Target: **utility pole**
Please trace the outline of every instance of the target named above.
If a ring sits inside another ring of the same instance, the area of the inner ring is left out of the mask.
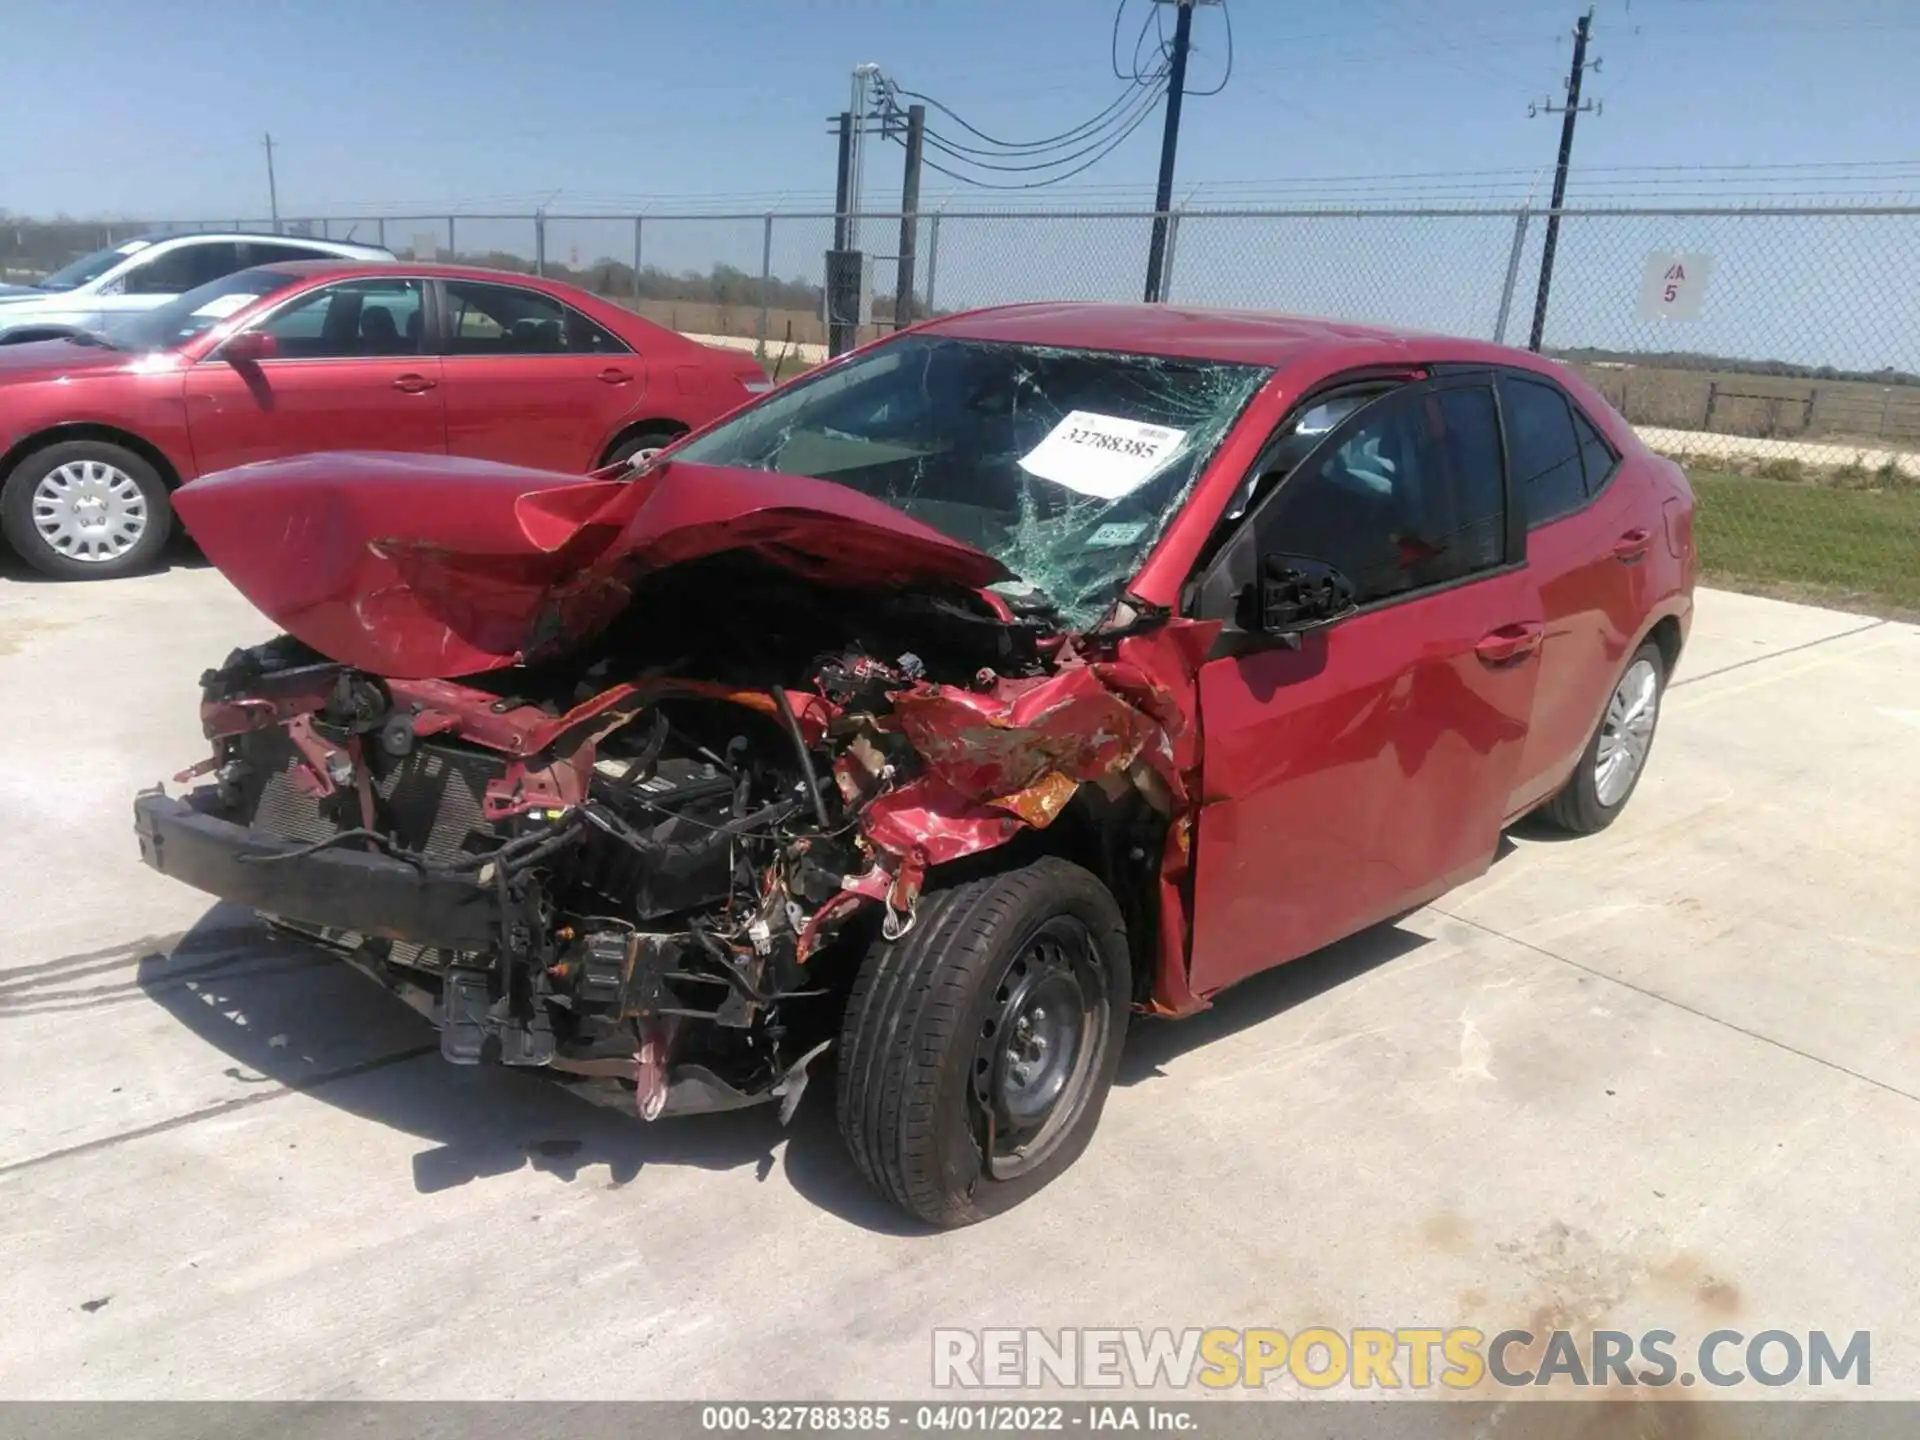
[[[850,198],[852,149],[855,118],[852,112],[842,111],[837,119],[838,151],[836,186],[835,221],[833,249],[840,250],[847,248],[847,227]]]
[[[266,155],[267,175],[269,186],[271,228],[273,233],[280,234],[281,230],[277,200],[277,190],[274,165],[274,141],[270,133],[265,133],[263,141]]]
[[[854,150],[861,117],[857,112],[844,111],[837,117],[838,159],[833,245],[825,257],[823,296],[823,318],[827,327],[830,356],[836,356],[852,348],[857,331],[857,314],[859,302],[860,256],[850,248]]]
[[[895,330],[903,329],[913,323],[913,308],[919,199],[924,146],[926,106],[913,103],[908,110],[900,234],[896,272]]]
[[[1171,0],[1177,11],[1166,103],[1166,111],[1144,297],[1149,304],[1161,298],[1163,273],[1181,108],[1190,44],[1193,10],[1197,0]]]
[[[1530,117],[1539,113],[1560,113],[1564,117],[1543,250],[1529,344],[1529,350],[1540,352],[1550,292],[1563,202],[1578,115],[1587,109],[1599,113],[1598,103],[1580,104],[1583,73],[1587,68],[1599,69],[1601,62],[1596,59],[1589,68],[1585,58],[1593,13],[1592,6],[1578,19],[1574,33],[1574,45],[1564,104],[1556,106],[1549,102],[1529,106]]]

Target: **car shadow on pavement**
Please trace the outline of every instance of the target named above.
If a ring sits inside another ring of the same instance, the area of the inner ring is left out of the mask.
[[[1267,1021],[1304,1002],[1355,979],[1428,943],[1428,938],[1388,921],[1267,971],[1260,972],[1218,995],[1209,1009],[1183,1019],[1134,1018],[1116,1076],[1116,1085],[1130,1085],[1165,1077],[1164,1065],[1178,1056]]]
[[[195,544],[177,528],[163,548],[155,563],[137,574],[151,574],[179,569],[202,570],[210,568],[210,564]],[[0,540],[0,581],[45,585],[63,585],[95,583],[83,580],[79,581],[49,576],[29,565],[4,542]]]
[[[752,1166],[763,1183],[777,1167],[800,1196],[853,1226],[898,1237],[933,1233],[874,1193],[860,1178],[837,1133],[832,1064],[818,1065],[792,1123],[783,1129],[772,1107],[655,1122],[590,1102],[542,1075],[493,1066],[461,1067],[442,1062],[433,1025],[337,954],[265,928],[242,908],[220,903],[178,940],[139,959],[136,984],[149,999],[234,1062],[225,1072],[241,1089],[233,1104],[293,1091],[426,1142],[412,1160],[414,1189],[424,1195],[531,1168],[568,1184],[597,1181],[611,1188],[625,1187],[653,1165],[723,1170]],[[1178,1055],[1258,1024],[1415,949],[1425,938],[1388,922],[1235,986],[1205,1012],[1180,1022],[1134,1020],[1115,1083],[1128,1086],[1166,1075],[1163,1066]]]
[[[428,1143],[413,1159],[414,1186],[422,1195],[529,1168],[568,1183],[595,1178],[615,1187],[630,1183],[650,1164],[722,1170],[755,1164],[763,1180],[772,1169],[783,1132],[770,1108],[647,1124],[629,1113],[588,1102],[545,1077],[496,1066],[464,1067],[443,1063],[432,1024],[336,954],[252,923],[247,911],[223,904],[215,906],[176,945],[141,958],[137,983],[150,999],[236,1063],[225,1072],[241,1086],[285,1087]]]

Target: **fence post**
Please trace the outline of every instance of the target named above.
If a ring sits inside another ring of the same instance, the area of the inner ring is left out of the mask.
[[[450,262],[457,256],[456,235],[456,218],[450,214],[447,218],[447,255]]]
[[[937,209],[930,221],[927,269],[925,287],[925,302],[927,311],[930,316],[934,314],[934,292],[938,254],[938,247],[941,219],[941,212]]]
[[[385,218],[381,216],[377,221],[377,242],[382,248],[386,248],[387,244]]]
[[[535,234],[535,276],[544,277],[545,257],[546,248],[545,239],[545,213],[543,208],[538,208],[534,214]]]
[[[1529,208],[1523,205],[1516,215],[1514,232],[1495,325],[1494,343],[1503,344],[1508,323],[1530,216]]]
[[[1717,382],[1709,381],[1705,411],[1702,423],[1702,430],[1710,430],[1717,399]]]
[[[1180,207],[1176,206],[1171,211],[1168,218],[1165,248],[1163,254],[1158,300],[1162,303],[1169,301],[1174,267],[1174,261],[1182,212]]]
[[[635,310],[638,311],[641,297],[641,285],[640,276],[642,260],[642,217],[636,216],[634,220],[633,253],[632,273],[633,277],[632,289]]]
[[[764,362],[766,358],[769,322],[769,295],[771,280],[771,262],[774,219],[772,212],[768,212],[764,218],[762,261],[759,291],[759,305],[756,354],[758,359]]]

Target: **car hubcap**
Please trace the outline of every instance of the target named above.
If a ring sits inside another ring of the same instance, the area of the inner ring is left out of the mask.
[[[987,1169],[997,1179],[1008,1179],[1044,1161],[1084,1109],[1106,1042],[1109,998],[1092,937],[1081,921],[1058,915],[1043,925],[1010,964],[997,989],[974,1056],[974,1100],[985,1125]]]
[[[1609,700],[1596,756],[1594,777],[1597,797],[1603,806],[1611,808],[1624,799],[1643,765],[1651,743],[1657,716],[1659,693],[1657,671],[1651,661],[1641,658],[1628,668]]]
[[[86,460],[69,462],[53,469],[36,485],[31,502],[33,524],[41,538],[54,552],[85,564],[117,560],[133,548],[145,533],[149,519],[147,499],[132,476],[105,461]]]

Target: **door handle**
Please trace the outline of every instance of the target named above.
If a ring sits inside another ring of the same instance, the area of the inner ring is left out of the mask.
[[[1613,556],[1622,563],[1633,564],[1644,558],[1650,546],[1651,531],[1644,527],[1637,527],[1622,534],[1613,548]]]
[[[392,388],[407,393],[421,393],[435,387],[437,383],[434,379],[414,372],[408,372],[392,380]]]
[[[613,366],[597,372],[596,378],[604,383],[613,384],[622,384],[630,382],[633,378],[633,373]]]
[[[1513,663],[1525,658],[1538,650],[1543,640],[1544,630],[1542,625],[1531,623],[1515,623],[1498,628],[1482,637],[1475,645],[1475,652],[1483,663],[1496,666]]]

